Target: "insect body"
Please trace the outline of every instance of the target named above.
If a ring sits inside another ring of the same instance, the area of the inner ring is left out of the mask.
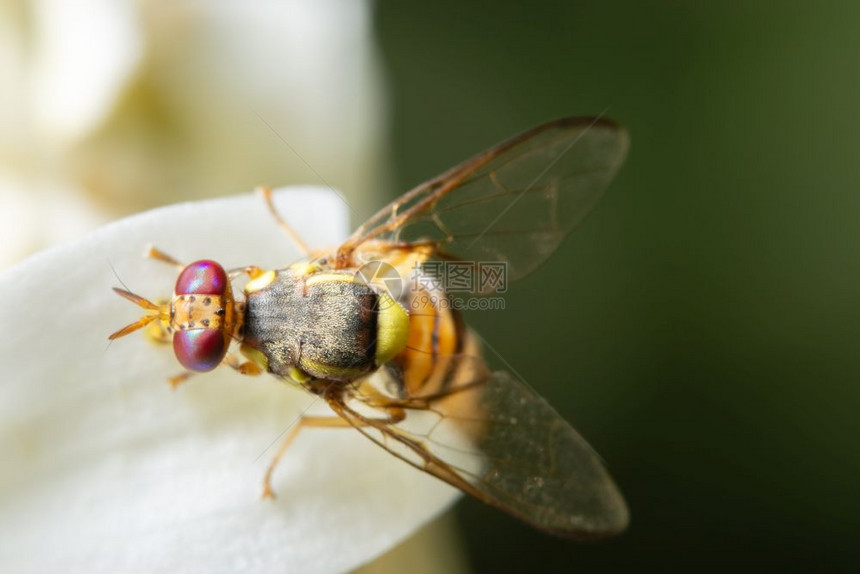
[[[112,340],[144,327],[155,340],[172,341],[178,360],[190,372],[205,372],[222,363],[246,374],[271,373],[324,399],[337,417],[302,417],[289,434],[265,475],[264,495],[274,495],[269,484],[276,464],[303,427],[351,426],[399,458],[543,530],[567,537],[596,537],[614,534],[625,528],[629,517],[623,498],[595,453],[573,428],[528,386],[507,372],[488,369],[477,339],[451,305],[451,293],[426,279],[433,262],[494,262],[503,265],[511,282],[528,274],[546,259],[599,198],[623,160],[628,145],[625,130],[611,121],[589,118],[569,118],[545,124],[505,142],[414,189],[377,213],[334,252],[308,255],[307,259],[282,270],[264,270],[253,266],[227,271],[208,259],[185,265],[154,249],[149,255],[182,268],[171,300],[160,305],[118,288],[116,292],[149,311],[143,318],[111,335]],[[249,277],[240,299],[233,296],[231,281],[243,274]],[[293,238],[297,238],[273,208],[269,194],[264,193],[271,212]],[[230,340],[237,340],[244,361],[229,351]],[[392,289],[390,280],[409,276],[417,281],[400,281],[400,289]],[[187,378],[187,373],[170,380],[175,385]],[[369,278],[362,272],[370,266],[375,270]],[[379,267],[389,270],[378,277]]]
[[[385,291],[378,292],[366,284],[356,281],[354,273],[325,272],[314,266],[298,265],[282,271],[265,273],[246,287],[246,327],[242,344],[245,353],[255,359],[271,373],[303,382],[311,378],[347,382],[371,373],[401,352],[406,345],[409,329],[409,318],[405,309],[393,301]]]

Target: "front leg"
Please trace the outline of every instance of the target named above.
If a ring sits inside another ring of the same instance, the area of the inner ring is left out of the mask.
[[[224,358],[221,364],[229,367],[241,374],[251,376],[257,376],[263,373],[262,368],[252,361],[242,361],[237,358],[235,354],[231,353]],[[190,371],[186,371],[177,375],[170,377],[167,381],[173,391],[180,385],[197,373]]]
[[[225,358],[221,364],[225,364],[239,373],[244,375],[255,376],[262,374],[263,370],[258,364],[250,360],[242,361],[234,354],[230,353]]]
[[[154,259],[175,267],[181,270],[186,266],[176,259],[155,247],[154,245],[149,245],[144,253],[144,258]]]

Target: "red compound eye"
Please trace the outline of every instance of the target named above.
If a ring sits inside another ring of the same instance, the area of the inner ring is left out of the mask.
[[[229,295],[230,288],[229,279],[223,268],[216,262],[209,260],[200,260],[187,265],[180,274],[176,282],[175,291],[176,296],[187,296],[173,301],[177,308],[177,312],[184,317],[179,321],[187,321],[188,325],[180,326],[173,336],[173,344],[176,357],[183,366],[190,371],[203,372],[212,370],[220,364],[228,349],[230,338],[227,334],[230,325],[209,328],[209,320],[205,313],[212,311],[216,307],[209,308],[210,299],[206,297],[195,298],[194,295],[221,297],[217,306],[232,307],[232,299]]]
[[[198,372],[207,372],[218,366],[226,354],[227,348],[227,341],[221,331],[216,329],[193,329],[191,330],[178,331],[174,334],[173,341],[174,351],[179,362],[188,370]]]
[[[175,293],[179,295],[184,294],[198,294],[223,295],[228,288],[229,280],[225,271],[218,263],[210,260],[200,260],[187,265],[178,277],[175,288]]]

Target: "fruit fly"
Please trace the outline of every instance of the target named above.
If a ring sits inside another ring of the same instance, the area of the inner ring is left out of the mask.
[[[376,213],[334,251],[311,253],[272,206],[270,191],[262,191],[271,214],[307,255],[303,260],[284,269],[266,270],[253,266],[228,271],[214,261],[203,260],[184,265],[155,248],[148,255],[181,268],[171,300],[155,303],[122,289],[115,291],[148,311],[144,317],[109,336],[113,340],[143,327],[156,340],[172,343],[176,357],[187,372],[169,380],[175,386],[193,374],[225,365],[252,376],[266,371],[325,400],[336,416],[303,416],[292,428],[264,476],[264,496],[274,496],[270,481],[276,465],[303,427],[352,427],[402,460],[542,530],[565,537],[592,538],[616,534],[627,526],[628,512],[624,499],[600,460],[583,438],[525,383],[509,372],[491,370],[483,359],[479,340],[452,305],[450,293],[427,279],[432,263],[493,261],[504,265],[508,281],[519,280],[544,262],[597,201],[624,160],[629,141],[625,129],[602,118],[566,118],[535,127],[492,148],[412,190]],[[248,279],[239,297],[231,282],[244,274]],[[402,281],[396,291],[388,280],[411,276],[419,281]],[[229,350],[237,342],[242,359]],[[376,273],[381,265],[393,273]]]

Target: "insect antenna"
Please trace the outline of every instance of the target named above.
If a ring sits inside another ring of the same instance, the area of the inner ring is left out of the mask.
[[[145,327],[154,321],[162,317],[166,312],[166,306],[160,306],[142,297],[124,289],[114,287],[113,290],[122,297],[149,311],[155,311],[155,314],[149,314],[111,334],[108,340],[114,340]]]

